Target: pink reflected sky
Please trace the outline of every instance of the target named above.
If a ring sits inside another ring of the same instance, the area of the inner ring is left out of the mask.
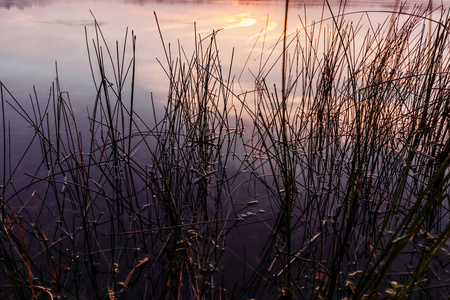
[[[85,42],[85,25],[90,39],[94,37],[93,19],[90,10],[94,13],[110,46],[114,47],[116,39],[122,44],[126,29],[133,30],[137,37],[137,85],[143,91],[164,95],[166,87],[161,69],[155,58],[163,60],[164,56],[153,12],[157,14],[165,41],[175,46],[179,40],[188,54],[194,50],[194,22],[196,22],[197,33],[204,38],[214,30],[221,29],[218,36],[218,44],[224,67],[228,66],[233,48],[235,49],[233,73],[238,77],[244,67],[257,71],[260,62],[268,56],[270,46],[275,44],[281,33],[283,25],[284,5],[283,1],[263,1],[264,5],[257,1],[199,1],[194,6],[193,1],[155,1],[133,0],[132,4],[121,1],[90,0],[76,1],[65,0],[55,1],[23,1],[0,0],[0,80],[13,92],[30,92],[34,84],[40,92],[46,93],[55,76],[55,61],[57,61],[62,88],[70,91],[72,96],[82,102],[86,94],[91,94],[93,90]],[[301,1],[294,1],[290,13],[289,31],[294,32],[300,25],[298,14],[308,22],[321,19],[323,5],[307,5],[306,15]],[[373,1],[370,10],[385,9],[384,5],[393,1]],[[251,83],[251,74],[245,71],[241,81]],[[266,28],[263,59],[259,55],[263,47],[261,34]],[[353,6],[346,11],[368,9],[365,1],[363,7]],[[374,17],[383,21],[387,14],[379,14]],[[245,64],[253,47],[254,51],[246,65]],[[329,12],[325,9],[324,17],[329,17]],[[415,3],[421,3],[425,0],[419,0]],[[276,58],[276,50],[272,57]]]

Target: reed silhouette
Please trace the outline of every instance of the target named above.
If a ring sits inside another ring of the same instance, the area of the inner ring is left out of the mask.
[[[96,93],[85,117],[76,113],[68,91],[61,91],[58,74],[45,101],[33,92],[29,106],[14,97],[0,81],[2,152],[0,292],[5,299],[126,299],[130,298],[151,299],[268,299],[280,296],[280,288],[299,299],[326,299],[425,298],[448,297],[450,278],[448,273],[449,165],[449,14],[443,7],[434,9],[432,19],[428,7],[390,13],[381,25],[353,23],[347,17],[357,14],[370,19],[370,12],[346,12],[344,5],[336,11],[325,5],[331,16],[309,24],[299,16],[299,29],[291,32],[286,25],[290,2],[286,1],[286,24],[276,44],[261,49],[254,89],[238,94],[232,68],[224,69],[216,42],[221,33],[214,31],[208,36],[195,35],[195,50],[189,55],[182,46],[167,44],[155,13],[155,19],[165,56],[160,58],[161,72],[169,80],[166,99],[150,99],[153,115],[150,121],[137,111],[135,95],[136,35],[127,31],[123,41],[110,48],[95,17],[94,33],[86,31],[86,44]],[[23,149],[16,149],[9,122],[10,114],[21,118],[33,133]],[[268,75],[281,63],[281,82],[267,82]]]

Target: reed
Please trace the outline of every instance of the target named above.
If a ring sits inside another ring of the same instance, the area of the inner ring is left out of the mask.
[[[378,26],[363,27],[362,22],[352,22],[343,5],[337,12],[324,5],[330,17],[311,23],[299,16],[299,29],[291,34],[286,24],[290,3],[286,1],[285,27],[278,41],[269,48],[263,39],[257,58],[259,62],[254,89],[237,94],[232,70],[234,51],[228,69],[224,71],[217,43],[220,31],[201,37],[194,28],[196,49],[188,55],[181,44],[167,44],[155,13],[155,19],[165,56],[158,61],[169,85],[165,99],[148,99],[154,115],[150,119],[136,111],[136,71],[136,34],[126,30],[123,42],[109,45],[94,15],[94,32],[86,32],[86,43],[95,91],[86,116],[77,115],[68,92],[61,90],[58,73],[45,100],[34,90],[28,103],[14,97],[0,81],[2,125],[1,250],[0,292],[5,299],[67,298],[72,299],[250,299],[268,299],[278,296],[282,287],[289,297],[312,299],[438,298],[448,296],[450,279],[448,272],[449,164],[449,14],[441,7],[439,19],[430,19],[427,7],[392,13]],[[29,140],[17,151],[9,117],[29,128]],[[278,82],[267,82],[276,65],[281,63],[281,75]],[[370,18],[369,12],[360,12],[361,18]]]
[[[287,76],[288,102],[285,95],[279,100],[276,89],[270,91],[263,76],[257,83],[256,109],[250,112],[255,126],[249,145],[251,161],[247,161],[248,167],[256,178],[263,182],[275,206],[274,213],[276,219],[260,257],[261,261],[251,279],[245,287],[250,290],[250,297],[261,297],[265,287],[270,288],[275,279],[281,287],[281,277],[289,277],[291,282],[283,285],[306,298],[370,298],[385,294],[388,287],[388,277],[395,278],[395,274],[386,274],[405,252],[417,253],[417,264],[422,265],[409,273],[408,283],[390,296],[409,297],[414,285],[419,285],[419,270],[424,270],[427,260],[419,263],[427,255],[433,256],[448,237],[445,226],[448,210],[448,178],[444,177],[445,162],[436,158],[436,153],[447,153],[444,146],[449,136],[444,122],[447,117],[443,85],[447,79],[448,67],[445,58],[449,54],[440,43],[447,40],[447,12],[443,11],[428,39],[423,29],[428,22],[426,9],[417,8],[413,12],[392,14],[390,21],[361,34],[361,24],[352,24],[347,21],[345,12],[332,13],[331,18],[311,25],[300,19],[303,30],[292,35],[288,43],[291,69],[286,69],[281,76]],[[414,240],[431,230],[439,233],[436,243],[426,250],[418,248]],[[283,223],[283,215],[288,211],[284,199],[291,193],[293,208],[289,216],[292,223]],[[286,169],[292,170],[290,176],[295,182],[295,188],[288,188],[283,180]],[[296,236],[293,257],[286,261],[291,235]],[[286,139],[282,136],[289,136],[289,152],[284,151]],[[280,51],[285,58],[287,50],[284,45]],[[277,266],[279,271],[272,273],[265,270],[273,270]],[[433,215],[439,217],[430,223]],[[362,40],[362,46],[355,45]],[[425,295],[434,294],[428,290]]]

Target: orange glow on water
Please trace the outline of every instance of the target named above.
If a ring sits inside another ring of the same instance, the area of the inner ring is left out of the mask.
[[[222,18],[222,22],[226,24],[226,23],[230,23],[230,25],[224,27],[224,29],[231,29],[241,27],[246,27],[254,25],[257,23],[257,19],[250,17],[252,16],[248,13],[242,13],[235,16],[226,16]]]

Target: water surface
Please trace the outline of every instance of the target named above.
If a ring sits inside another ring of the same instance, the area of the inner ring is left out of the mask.
[[[284,1],[220,1],[216,0],[202,1],[159,1],[135,0],[123,1],[85,0],[81,1],[61,0],[40,1],[36,0],[2,0],[0,4],[0,29],[2,33],[0,40],[0,80],[16,95],[26,95],[34,84],[40,92],[45,92],[55,76],[55,61],[58,62],[62,88],[69,91],[77,102],[85,103],[92,87],[85,43],[85,26],[90,40],[93,36],[93,14],[100,24],[107,41],[113,46],[116,40],[123,41],[126,28],[133,30],[137,37],[138,88],[143,91],[164,94],[164,83],[161,83],[160,67],[155,58],[163,58],[161,43],[155,22],[154,11],[158,17],[165,41],[175,45],[180,41],[187,52],[192,51],[194,42],[194,21],[198,35],[206,36],[214,30],[222,29],[218,39],[224,64],[231,58],[231,50],[235,47],[234,70],[239,75],[250,52],[263,29],[267,27],[266,46],[275,43],[282,31],[284,8]],[[331,16],[328,7],[320,1],[290,1],[290,33],[300,26],[299,15],[308,22]],[[352,1],[347,2],[345,11],[397,11],[401,1]],[[414,5],[427,5],[427,0],[417,0],[407,2],[404,9],[409,9]],[[373,13],[371,18],[374,23],[384,21],[386,13]],[[339,11],[339,1],[334,0],[329,3],[336,15]]]
[[[234,91],[238,94],[253,88],[255,76],[259,73],[266,74],[269,84],[280,84],[280,48],[272,46],[277,44],[282,33],[284,12],[284,1],[120,1],[92,0],[78,1],[62,0],[58,1],[0,1],[0,12],[0,80],[11,92],[20,104],[25,106],[30,103],[28,93],[45,101],[57,71],[64,97],[69,95],[78,119],[78,129],[84,138],[89,138],[86,119],[86,110],[91,111],[97,92],[93,82],[87,54],[86,40],[92,54],[96,31],[93,20],[97,20],[114,57],[116,44],[122,52],[126,31],[129,39],[132,33],[137,36],[136,77],[135,111],[145,118],[152,113],[149,101],[152,92],[158,114],[166,106],[168,81],[163,70],[167,65],[163,44],[172,51],[173,56],[185,56],[189,59],[196,46],[195,42],[217,32],[217,45],[224,72],[231,64],[234,81]],[[324,19],[328,20],[323,27],[324,32],[334,26],[331,17],[344,12],[350,13],[347,18],[354,22],[356,29],[362,26],[376,28],[378,24],[390,20],[389,12],[400,10],[400,1],[354,1],[347,2],[345,9],[339,5],[340,1],[330,1],[330,7],[319,1],[291,1],[288,32],[292,38],[296,30]],[[265,222],[261,222],[250,229],[241,229],[227,237],[228,247],[232,250],[222,260],[227,266],[227,285],[233,289],[235,278],[245,277],[242,266],[257,266],[260,258],[255,252],[264,249],[264,242],[271,229]],[[233,191],[239,215],[229,214],[233,218],[267,218],[268,222],[273,221],[274,215],[269,215],[270,203],[265,194],[251,194],[254,190],[246,187]],[[34,135],[34,129],[23,125],[23,120],[10,109],[7,113],[8,127],[11,132],[13,151],[8,151],[13,167],[20,160],[21,142],[25,134]],[[143,154],[139,152],[135,158],[138,166],[148,168],[149,155],[144,146]],[[43,159],[40,152],[32,150],[27,158],[32,163],[39,164]],[[63,212],[78,217],[77,208],[84,212],[85,206],[75,207],[68,203]],[[428,1],[421,0],[407,3],[402,9],[409,11],[415,5],[426,5]],[[298,230],[293,237],[298,244],[306,239],[304,232]],[[57,184],[64,185],[66,179],[63,174],[57,173]],[[102,206],[112,199],[105,198],[98,202],[99,210],[107,211]],[[50,196],[45,202],[50,211],[55,202]],[[258,198],[258,206],[247,207],[245,203]],[[150,201],[134,212],[140,213],[152,205]],[[19,186],[24,177],[17,172],[15,185]],[[310,153],[321,165],[320,153]],[[48,227],[53,229],[56,220],[50,219]],[[101,228],[102,237],[109,234],[108,229]],[[138,158],[139,154],[148,160],[141,164]],[[25,173],[29,168],[25,161],[21,165]],[[313,220],[305,220],[305,224],[309,222],[320,222],[315,215]],[[129,270],[139,262],[136,256],[136,262],[127,265]],[[347,183],[345,178],[338,180],[343,186]],[[39,169],[47,177],[45,166]],[[129,54],[131,44],[128,38],[127,50]],[[313,178],[312,185],[322,181]],[[255,233],[265,231],[263,238]],[[123,237],[123,245],[128,246],[128,241]],[[59,253],[74,250],[68,247]],[[359,46],[362,41],[356,40],[354,45]],[[302,245],[293,243],[298,249],[302,249]],[[161,30],[161,37],[158,29],[156,16]],[[74,224],[72,232],[79,233]],[[109,149],[109,141],[102,149]],[[145,187],[146,182],[136,181]],[[100,249],[108,249],[107,243]],[[63,198],[64,192],[56,193]],[[255,248],[246,250],[245,245]],[[300,215],[301,208],[295,212]],[[37,88],[34,95],[33,85]],[[115,176],[113,170],[109,175]]]

